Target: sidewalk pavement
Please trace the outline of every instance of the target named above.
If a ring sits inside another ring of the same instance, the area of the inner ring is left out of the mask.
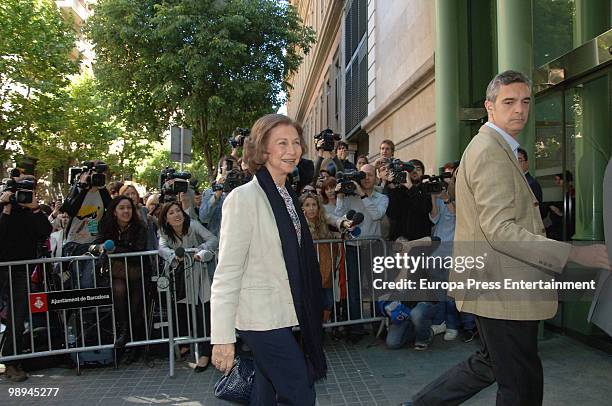
[[[221,375],[211,367],[201,374],[194,374],[187,362],[177,362],[175,377],[169,378],[167,361],[157,359],[152,367],[139,363],[118,368],[82,369],[82,376],[76,376],[76,370],[56,368],[34,372],[27,382],[12,385],[0,375],[0,405],[46,405],[172,405],[195,406],[231,405],[214,397],[214,384]],[[382,341],[368,336],[356,345],[326,340],[326,350],[330,368],[327,381],[317,384],[317,405],[322,406],[349,405],[396,405],[405,400],[449,367],[464,359],[477,348],[478,343],[444,342],[439,335],[428,351],[416,351],[409,347],[398,350],[387,350]],[[540,354],[543,361],[545,378],[544,405],[600,405],[611,404],[609,391],[612,386],[612,356],[584,345],[568,337],[553,335],[548,339],[540,342]],[[10,387],[28,388],[59,387],[57,397],[38,398],[9,396]],[[482,406],[495,404],[496,386],[492,385],[464,404]]]

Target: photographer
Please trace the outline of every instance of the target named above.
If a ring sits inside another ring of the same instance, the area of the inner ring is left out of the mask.
[[[318,176],[322,170],[326,170],[332,177],[338,172],[346,170],[343,163],[336,154],[337,147],[336,142],[340,140],[340,135],[334,133],[329,128],[314,136],[317,153],[317,157],[314,163],[314,174]],[[346,148],[343,153],[344,159],[346,156]]]
[[[227,194],[224,190],[224,183],[229,173],[233,170],[239,168],[238,161],[235,157],[230,155],[222,157],[218,163],[218,175],[216,180],[211,187],[207,189],[202,193],[201,204],[199,210],[199,220],[206,228],[216,236],[219,237],[219,233],[222,215],[222,206]]]
[[[395,240],[399,237],[403,237],[409,240],[414,240],[431,235],[431,230],[432,224],[429,218],[429,214],[432,209],[432,205],[431,198],[425,194],[420,186],[424,171],[424,166],[421,161],[414,159],[407,164],[413,167],[407,178],[404,176],[400,182],[393,181],[393,173],[389,173],[389,202],[387,213],[390,223],[390,239]]]
[[[345,170],[355,170],[357,169],[355,165],[347,159],[348,149],[348,144],[343,141],[338,141],[336,144],[335,150],[337,158],[339,159],[342,165]]]
[[[346,182],[340,182],[336,187],[336,216],[341,217],[345,216],[350,209],[363,214],[363,220],[360,225],[362,237],[382,237],[381,224],[389,203],[388,197],[374,190],[376,176],[374,166],[367,164],[362,167],[361,178],[360,182],[351,181],[353,187],[347,188]],[[359,270],[359,251],[357,242],[349,243],[347,245],[348,297],[350,320],[361,319],[361,295]],[[348,339],[352,341],[358,341],[361,337],[362,325],[350,327]],[[348,189],[355,189],[350,195],[344,194]]]
[[[82,168],[70,168],[77,171],[70,193],[60,211],[68,214],[69,220],[64,233],[64,239],[63,256],[76,256],[84,254],[92,243],[96,240],[98,232],[98,226],[106,209],[111,201],[111,197],[105,186],[107,165],[100,161],[90,161],[84,163]],[[78,265],[79,274],[77,279],[76,272],[77,267],[71,267],[73,282],[80,288],[86,288],[93,287],[93,267],[91,261],[84,261]]]
[[[40,209],[36,199],[35,188],[35,181],[27,177],[20,176],[11,178],[12,188],[9,184],[0,195],[1,212],[0,217],[0,262],[27,260],[35,259],[39,256],[37,251],[40,244],[50,236],[52,227],[47,217]],[[4,345],[1,352],[5,356],[11,356],[23,353],[22,341],[28,298],[27,298],[29,278],[27,267],[24,265],[20,266],[4,267],[0,267],[0,285],[3,285],[0,291],[7,292],[11,295],[8,299],[9,307]],[[27,379],[27,374],[22,370],[18,361],[5,361],[6,369],[5,374],[8,380],[15,382],[20,382]]]

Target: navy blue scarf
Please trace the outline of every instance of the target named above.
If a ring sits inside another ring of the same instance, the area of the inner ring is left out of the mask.
[[[285,185],[291,196],[301,223],[301,247],[298,241],[296,231],[287,209],[285,202],[278,190],[267,168],[263,167],[255,174],[260,185],[266,194],[271,206],[279,233],[292,296],[303,340],[303,348],[308,366],[315,381],[326,376],[327,367],[323,349],[323,331],[322,326],[323,294],[320,269],[312,238],[305,218],[300,208],[298,197],[287,181]]]

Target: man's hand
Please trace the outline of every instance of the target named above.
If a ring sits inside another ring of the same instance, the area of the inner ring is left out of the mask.
[[[0,202],[3,206],[2,212],[3,214],[10,215],[12,210],[12,206],[10,203],[10,199],[13,194],[12,192],[6,191],[7,192],[3,192],[0,196]]]
[[[335,188],[336,197],[339,198],[344,198],[345,194],[340,192],[341,188],[341,184],[339,183],[338,183]]]
[[[226,376],[231,370],[234,363],[235,351],[235,345],[232,343],[228,344],[214,344],[212,352],[212,362],[215,367]]]
[[[572,246],[568,259],[570,261],[587,267],[603,269],[610,271],[612,271],[612,266],[610,263],[606,246],[602,244],[597,244],[593,245],[576,247],[578,246]]]
[[[0,196],[0,204],[6,204],[10,203],[10,199],[13,194],[13,193],[9,191],[4,191]]]
[[[356,187],[356,191],[357,195],[361,197],[367,194],[365,192],[361,186],[358,182],[352,181],[352,182]]]

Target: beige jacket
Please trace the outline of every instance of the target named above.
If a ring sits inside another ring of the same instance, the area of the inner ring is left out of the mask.
[[[271,207],[264,191],[254,176],[252,181],[233,190],[224,201],[220,235],[219,262],[213,277],[211,304],[211,344],[232,343],[236,341],[234,329],[262,331],[298,325],[279,234]]]
[[[464,152],[458,172],[456,184],[456,225],[454,249],[454,256],[480,256],[486,252],[484,269],[467,270],[461,274],[451,270],[449,280],[466,282],[469,278],[479,281],[504,283],[505,279],[532,281],[549,281],[562,271],[567,261],[571,245],[545,238],[545,229],[540,216],[537,200],[533,194],[514,154],[509,145],[499,133],[490,127],[482,126]],[[490,318],[513,320],[540,320],[553,317],[557,309],[557,291],[532,291],[528,299],[522,296],[525,291],[516,292],[485,289],[471,289],[448,293],[456,299],[458,310]]]

